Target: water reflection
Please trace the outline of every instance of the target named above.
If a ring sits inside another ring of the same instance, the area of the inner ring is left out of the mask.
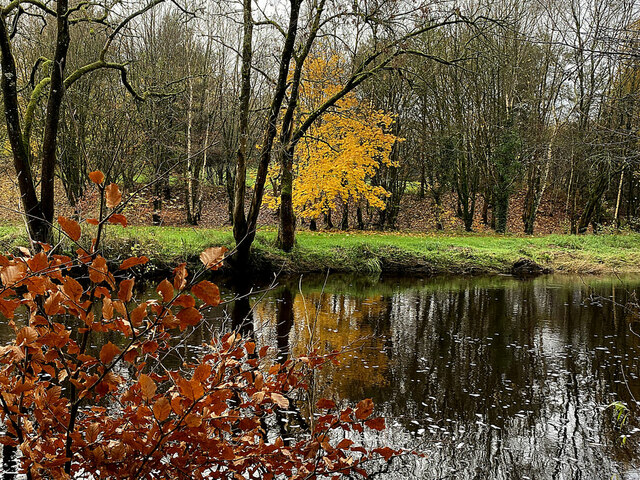
[[[636,434],[621,445],[621,435],[636,429],[638,414],[634,398],[640,398],[639,339],[628,331],[634,316],[609,301],[626,302],[640,282],[635,278],[622,285],[616,280],[547,277],[528,281],[505,278],[458,280],[439,279],[420,282],[390,280],[369,283],[341,277],[328,282],[323,292],[321,281],[303,281],[302,295],[292,284],[277,290],[253,309],[258,342],[284,348],[283,332],[290,331],[288,346],[296,355],[304,354],[312,343],[329,351],[352,343],[359,347],[345,356],[340,366],[325,371],[318,385],[324,396],[351,401],[371,396],[391,425],[386,440],[398,445],[420,446],[429,456],[410,467],[416,478],[612,478],[639,478]],[[619,431],[613,421],[613,412],[603,409],[616,399],[633,407],[629,424]],[[589,295],[604,297],[604,301],[589,300]]]

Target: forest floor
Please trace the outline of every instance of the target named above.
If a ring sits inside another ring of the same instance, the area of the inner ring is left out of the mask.
[[[409,185],[400,205],[396,227],[400,231],[429,233],[436,231],[435,204],[427,194],[423,199],[415,192],[417,185]],[[568,226],[565,213],[565,200],[560,193],[552,193],[549,188],[541,203],[535,226],[535,234],[568,233]],[[213,228],[229,226],[229,200],[224,186],[207,186],[204,191],[202,217],[198,227]],[[12,165],[0,165],[0,224],[13,224],[22,223],[18,191]],[[99,202],[96,188],[89,188],[83,198],[77,203],[75,210],[70,206],[61,183],[56,184],[56,215],[72,216],[76,212],[81,218],[96,217]],[[160,218],[163,226],[187,226],[184,189],[174,185],[163,196]],[[148,191],[141,191],[123,210],[130,224],[138,226],[152,225],[153,195]],[[462,220],[455,214],[456,206],[455,195],[449,194],[443,200],[443,210],[441,217],[446,232],[460,232],[464,230]],[[520,192],[511,197],[508,219],[508,231],[514,233],[523,232],[522,216],[524,193]],[[477,233],[491,233],[493,229],[482,221],[483,201],[479,196],[476,207],[473,231]],[[258,222],[260,226],[277,226],[277,214],[265,206],[261,210]],[[364,221],[369,228],[373,228],[378,219],[377,211],[364,209]],[[333,211],[333,225],[340,227],[342,211]],[[350,227],[356,227],[355,210],[352,206],[350,210]],[[308,226],[302,220],[298,222],[298,230],[305,230]],[[326,224],[320,219],[317,226],[323,230]],[[249,188],[247,200],[252,192]],[[488,209],[489,219],[492,212]]]

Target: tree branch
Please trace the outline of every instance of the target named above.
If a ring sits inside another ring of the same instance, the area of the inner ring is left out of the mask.
[[[11,13],[15,9],[19,7],[23,4],[28,4],[33,5],[42,10],[46,13],[54,17],[56,16],[56,11],[48,7],[43,3],[37,0],[14,0],[2,9],[1,16],[5,17]]]

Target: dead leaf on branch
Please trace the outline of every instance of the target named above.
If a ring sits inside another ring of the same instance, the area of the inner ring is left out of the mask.
[[[220,292],[218,287],[214,284],[205,280],[200,282],[193,287],[191,291],[195,295],[206,304],[212,306],[216,306],[220,304]]]
[[[67,218],[60,215],[57,220],[62,230],[68,235],[70,239],[74,241],[74,242],[79,240],[81,236],[81,229],[78,223],[73,220]]]
[[[105,177],[103,173],[100,171],[93,171],[89,173],[89,177],[92,182],[96,184],[100,184],[104,182]]]
[[[117,184],[112,183],[106,187],[105,191],[106,203],[108,208],[114,208],[120,204],[122,197],[122,195]]]
[[[204,264],[206,268],[213,270],[217,270],[221,265],[225,257],[225,253],[229,250],[225,247],[209,247],[200,254],[200,261]]]
[[[157,386],[156,385],[152,378],[145,374],[141,374],[139,378],[139,382],[141,389],[142,395],[145,400],[150,400],[155,394]]]

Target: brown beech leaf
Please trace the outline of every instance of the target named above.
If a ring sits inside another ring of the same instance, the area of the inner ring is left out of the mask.
[[[121,270],[125,270],[133,267],[138,265],[145,264],[149,261],[148,257],[144,256],[140,256],[142,257],[131,257],[123,261],[119,268]]]
[[[180,325],[180,321],[173,315],[169,313],[164,316],[164,317],[162,321],[162,325],[166,327],[164,328],[171,329],[178,328]]]
[[[97,423],[93,423],[87,427],[86,432],[86,440],[88,444],[91,444],[97,441],[98,438],[101,430],[100,425]]]
[[[11,265],[0,269],[0,278],[4,286],[7,287],[12,285],[23,279],[26,272],[26,265],[23,263],[19,263],[17,264]]]
[[[37,331],[32,327],[27,326],[22,328],[17,334],[16,340],[16,344],[19,346],[25,345],[29,345],[35,342],[38,337]]]
[[[158,286],[156,289],[156,292],[159,293],[162,298],[164,303],[168,302],[173,298],[174,294],[174,289],[172,284],[165,278]]]
[[[0,313],[10,320],[14,318],[14,313],[16,309],[20,306],[20,300],[14,300],[8,301],[0,298]]]
[[[63,279],[63,284],[62,289],[65,294],[74,302],[79,303],[81,297],[84,291],[82,285],[72,277],[68,276]]]
[[[40,246],[45,253],[49,253],[53,248],[50,244],[42,242],[34,241],[35,244]]]
[[[127,351],[124,356],[124,360],[130,363],[134,363],[135,360],[139,354],[138,350],[134,348]]]
[[[114,214],[109,217],[108,221],[113,224],[119,224],[123,226],[123,227],[127,227],[127,220],[125,216],[121,214]]]
[[[152,354],[156,352],[158,350],[159,346],[157,342],[155,341],[147,341],[142,344],[142,353],[145,354],[151,353]]]
[[[337,449],[339,449],[343,450],[348,448],[355,443],[353,442],[355,441],[346,438],[344,439],[342,439],[336,446]]]
[[[328,399],[322,398],[316,404],[317,408],[327,410],[332,409],[336,407],[336,405],[334,401]]]
[[[108,279],[108,269],[106,261],[104,257],[98,255],[92,263],[89,269],[89,276],[91,281],[97,284]]]
[[[90,262],[91,260],[91,255],[82,248],[81,247],[76,250],[76,251],[78,258],[82,263],[86,264]]]
[[[56,291],[48,297],[44,303],[44,310],[47,315],[54,315],[60,312],[61,308],[60,305],[63,299],[63,295],[60,291]]]
[[[184,410],[181,403],[182,399],[180,396],[175,396],[171,399],[171,403],[172,409],[173,411],[181,417],[184,411]],[[185,380],[183,379],[178,379],[178,384],[180,384],[180,380]]]
[[[26,380],[28,381],[23,381],[17,384],[13,390],[12,389],[10,393],[17,395],[34,389],[35,383],[31,380]]]
[[[385,422],[384,418],[380,417],[376,417],[378,418],[373,418],[366,421],[365,420],[365,425],[370,428],[374,430],[380,431],[384,430],[386,425]]]
[[[175,290],[182,290],[186,285],[186,280],[188,273],[186,267],[186,263],[182,263],[176,267],[173,271],[174,275],[174,279],[173,283]]]
[[[106,201],[107,207],[114,208],[121,203],[122,195],[117,184],[111,183],[106,187],[105,191]]]
[[[40,252],[34,256],[28,260],[27,259],[27,264],[29,268],[32,272],[39,272],[45,270],[49,265],[49,260],[47,256],[44,252]]]
[[[178,320],[179,318],[181,329],[187,328],[185,326],[194,326],[198,324],[202,318],[201,313],[196,309],[192,307],[187,308],[183,308],[177,315]]]
[[[152,378],[145,374],[141,374],[139,378],[139,382],[141,389],[142,395],[144,400],[150,400],[155,394],[157,388],[155,383]]]
[[[103,346],[100,352],[100,359],[103,364],[106,365],[110,364],[111,362],[121,351],[117,346],[110,342],[109,342]]]
[[[264,386],[264,378],[263,373],[259,372],[255,374],[254,386],[257,390],[261,390]]]
[[[156,401],[153,406],[153,412],[156,419],[160,422],[162,422],[168,418],[171,412],[171,405],[168,399],[163,396]]]
[[[385,447],[381,448],[375,448],[372,452],[377,453],[382,456],[385,460],[385,461],[389,461],[391,458],[396,452],[392,449],[389,447]]]
[[[147,311],[147,303],[142,303],[131,312],[130,317],[131,322],[134,327],[137,327],[141,325],[143,320],[146,315]]]
[[[100,171],[93,171],[89,173],[89,177],[92,182],[96,184],[100,184],[104,181],[105,177],[103,173]]]
[[[280,394],[275,392],[274,391],[271,395],[272,400],[281,408],[286,409],[289,407],[289,402],[287,398]]]
[[[126,302],[130,301],[132,297],[132,292],[135,281],[133,278],[129,279],[121,280],[118,293],[118,298],[123,301]]]
[[[195,300],[191,295],[187,294],[182,294],[175,299],[174,304],[176,306],[180,306],[185,308],[194,307],[195,305]]]
[[[357,420],[364,420],[370,417],[374,410],[374,405],[372,399],[364,399],[358,403],[355,413]]]
[[[100,224],[99,223],[98,219],[94,218],[88,218],[85,220],[88,224],[96,226]]]
[[[220,292],[218,287],[214,284],[208,281],[204,280],[194,286],[191,291],[201,300],[206,304],[212,306],[216,306],[220,304]]]
[[[211,375],[212,368],[209,364],[203,363],[196,368],[193,375],[193,379],[194,379],[202,383]]]
[[[76,241],[80,240],[81,233],[81,229],[78,223],[73,220],[67,218],[60,215],[57,220],[60,226],[64,232],[68,235],[71,240]]]
[[[199,427],[202,423],[202,417],[198,415],[194,414],[188,414],[185,418],[184,422],[187,427],[191,428],[195,428]]]
[[[225,247],[209,247],[200,254],[200,259],[203,264],[209,269],[213,270],[217,270],[221,265],[224,258],[224,254],[229,250]]]

